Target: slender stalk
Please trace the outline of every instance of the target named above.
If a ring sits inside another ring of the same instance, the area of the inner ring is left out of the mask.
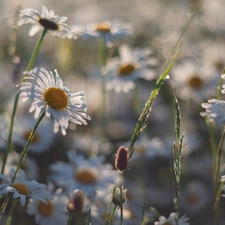
[[[138,90],[136,85],[135,87],[132,91],[132,95],[133,105],[135,111],[137,115],[141,115],[140,114],[142,110],[140,102]]]
[[[98,40],[97,60],[98,60],[99,75],[101,82],[101,111],[100,115],[101,121],[101,125],[103,137],[107,136],[106,135],[106,116],[105,109],[106,105],[105,94],[105,83],[103,71],[102,72],[104,65],[105,67],[106,59],[106,48],[105,39],[104,37],[100,37]]]
[[[16,206],[18,202],[18,199],[14,199],[13,202],[12,206],[11,206],[10,210],[6,223],[6,225],[10,225],[11,223],[13,213]]]
[[[123,189],[121,184],[120,189],[120,225],[123,225]]]
[[[41,36],[32,54],[29,62],[27,66],[26,71],[32,70],[31,69],[33,65],[34,61],[35,60],[38,53],[43,42],[45,36],[46,36],[48,29],[45,28],[43,31]],[[25,75],[22,81],[24,81],[26,76],[27,75]]]
[[[225,137],[225,126],[224,129],[222,133],[219,145],[218,151],[216,155],[214,155],[214,161],[213,178],[213,200],[209,224],[213,224],[213,221],[214,215],[216,211],[219,199],[219,193],[221,192],[220,177],[219,175],[221,162],[222,153],[223,145]]]
[[[4,212],[9,201],[8,193],[5,197],[5,198],[1,206],[0,211],[0,218],[1,218]]]
[[[40,123],[44,117],[45,115],[45,111],[43,111],[34,127],[30,134],[29,138],[24,148],[20,157],[20,159],[17,165],[17,167],[14,174],[12,179],[12,183],[14,182],[18,172],[21,166],[22,162],[26,155],[28,151],[28,148],[31,142],[38,127]]]
[[[9,135],[8,135],[6,151],[4,154],[3,159],[3,164],[1,169],[1,173],[4,174],[4,172],[8,156],[9,152],[11,148],[12,138],[14,123],[16,112],[18,104],[20,92],[17,92],[15,99],[12,113],[10,123]],[[35,59],[43,42],[44,38],[47,33],[47,29],[44,29],[44,30],[41,37],[40,38],[31,56],[30,60],[26,69],[26,71],[29,71],[33,65]],[[21,81],[24,82],[26,78],[26,74]]]
[[[67,225],[71,225],[73,217],[73,215],[74,214],[70,213],[68,218]]]
[[[115,211],[117,206],[115,204],[113,210],[111,214],[110,221],[109,225],[113,225],[112,224],[114,217]]]
[[[103,225],[106,225],[107,224],[108,216],[109,216],[112,205],[112,199],[111,200],[107,209],[105,219],[103,223]],[[117,187],[117,183],[115,183],[114,188],[112,193],[112,197],[113,198],[115,191]]]

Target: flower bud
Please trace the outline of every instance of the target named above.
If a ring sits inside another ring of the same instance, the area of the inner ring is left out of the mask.
[[[123,146],[121,146],[117,151],[115,162],[115,168],[118,170],[122,171],[127,169],[128,161],[129,160],[128,153],[128,149]]]
[[[74,192],[72,197],[67,205],[67,210],[71,213],[78,212],[82,212],[83,210],[85,196],[83,192],[81,190],[77,189]]]
[[[114,190],[116,191],[114,192],[112,201],[115,205],[119,206],[125,202],[125,198],[127,190],[128,189],[123,189],[123,187],[119,188],[118,187]]]

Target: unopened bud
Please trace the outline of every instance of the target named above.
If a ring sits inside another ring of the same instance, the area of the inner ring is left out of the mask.
[[[129,158],[128,155],[128,149],[123,146],[121,146],[117,151],[116,157],[115,160],[115,165],[116,169],[120,170],[121,171],[126,170],[127,168]]]
[[[84,203],[85,197],[84,193],[80,190],[78,189],[77,188],[74,192],[72,197],[67,205],[67,210],[71,213],[78,212],[82,212],[83,210]]]
[[[117,187],[115,190],[115,192],[114,192],[112,201],[114,204],[119,206],[125,202],[125,198],[127,190],[128,189],[123,189],[122,187],[120,188]]]

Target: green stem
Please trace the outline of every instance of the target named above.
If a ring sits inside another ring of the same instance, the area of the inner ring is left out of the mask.
[[[30,134],[29,138],[24,148],[20,157],[20,159],[17,165],[17,167],[15,171],[12,179],[12,183],[14,182],[20,168],[23,160],[25,157],[28,151],[28,148],[31,142],[38,127],[40,123],[44,117],[45,115],[45,111],[43,111],[34,127],[31,133]]]
[[[101,39],[101,36],[98,40],[98,54],[97,59],[98,61],[99,75],[101,82],[101,115],[100,113],[101,121],[101,125],[103,137],[105,137],[106,133],[106,118],[105,109],[106,105],[105,94],[105,83],[103,71],[102,72],[104,65],[105,67],[106,59],[106,48],[105,39],[103,36]]]
[[[216,211],[216,210],[218,203],[219,200],[218,193],[222,192],[221,191],[220,178],[219,174],[220,172],[220,168],[222,153],[223,145],[225,137],[225,126],[220,140],[218,151],[216,155],[215,153],[214,159],[213,182],[213,201],[211,215],[210,221],[212,225],[214,214]]]
[[[41,36],[32,54],[29,62],[27,66],[26,71],[32,70],[30,69],[32,68],[35,58],[36,60],[36,57],[42,44],[45,36],[47,33],[48,29],[45,28],[43,31]],[[26,75],[25,75],[22,81],[22,83],[25,79]]]
[[[106,215],[104,220],[103,225],[106,225],[108,221],[108,216],[110,215],[110,211],[112,206],[112,199],[111,200],[108,206],[106,213]],[[117,187],[117,183],[115,183],[112,194],[112,197],[113,198],[115,191]]]
[[[115,204],[110,218],[110,222],[109,225],[113,225],[112,224],[114,217],[115,211],[117,206]]]
[[[1,206],[0,211],[0,220],[4,212],[9,201],[8,193],[5,197],[5,198]]]
[[[10,225],[11,224],[12,216],[13,213],[16,206],[18,202],[18,199],[14,199],[13,202],[12,206],[11,206],[9,214],[7,220],[6,225]]]
[[[138,90],[136,85],[135,87],[132,91],[132,95],[133,105],[135,111],[137,115],[140,115],[142,111],[141,104],[139,97],[139,95]]]
[[[3,164],[1,169],[1,173],[4,174],[4,172],[8,156],[9,152],[11,148],[12,138],[14,123],[16,112],[18,104],[20,92],[17,92],[14,103],[12,115],[11,116],[9,133],[7,141],[6,151],[3,157]],[[47,32],[47,29],[44,29],[44,30],[41,37],[40,38],[33,52],[27,67],[26,70],[27,71],[29,71],[33,65],[35,59],[38,53],[43,41],[45,36]],[[26,77],[26,74],[21,81],[24,82]]]
[[[67,225],[71,225],[73,217],[73,213],[70,213],[68,218]]]
[[[3,164],[1,169],[1,173],[4,174],[4,172],[7,160],[8,155],[11,148],[12,137],[14,122],[16,111],[18,103],[19,97],[19,93],[17,93],[14,103],[13,111],[11,116],[11,120],[9,132],[7,143],[6,151],[4,155],[3,156]]]

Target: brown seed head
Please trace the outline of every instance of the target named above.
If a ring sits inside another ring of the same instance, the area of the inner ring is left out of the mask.
[[[116,169],[122,171],[127,169],[128,161],[129,160],[128,153],[128,149],[123,146],[121,146],[117,151],[115,162],[115,165]]]

